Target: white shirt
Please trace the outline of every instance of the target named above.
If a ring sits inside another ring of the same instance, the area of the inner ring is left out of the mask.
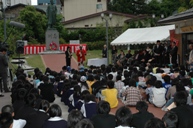
[[[153,96],[153,104],[158,107],[162,107],[166,102],[165,96],[166,92],[166,89],[162,87],[163,88],[152,88]]]
[[[13,127],[11,128],[23,128],[26,124],[26,120],[21,119],[15,120],[14,118],[13,123]]]

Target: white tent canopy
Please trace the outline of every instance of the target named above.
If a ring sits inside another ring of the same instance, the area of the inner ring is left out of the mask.
[[[175,25],[169,25],[167,26],[162,26],[146,28],[141,28],[129,29],[127,30],[114,40],[111,43],[111,45],[126,45],[141,44],[145,44],[154,43],[158,40],[162,41],[165,40],[169,39],[170,35],[170,31],[168,30],[172,30],[175,29]]]

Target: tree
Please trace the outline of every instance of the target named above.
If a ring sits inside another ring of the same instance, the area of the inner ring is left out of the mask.
[[[35,7],[31,6],[27,6],[20,12],[19,19],[20,21],[25,24],[25,31],[26,35],[28,38],[29,39],[33,39],[37,40],[37,42],[41,43],[45,43],[45,31],[47,27],[47,22],[46,15],[41,13],[37,11],[36,11]]]
[[[113,1],[108,3],[108,9],[114,11],[123,13],[136,14],[136,15],[139,14],[144,14],[146,13],[147,3],[146,5],[145,0],[113,0]]]

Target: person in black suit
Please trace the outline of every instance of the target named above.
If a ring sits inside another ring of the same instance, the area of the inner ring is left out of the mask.
[[[157,42],[153,49],[154,54],[155,64],[160,65],[162,64],[162,58],[163,48],[164,50],[163,46],[161,46],[160,40],[157,40]]]
[[[65,50],[66,60],[66,66],[71,66],[71,60],[72,54],[70,50],[70,47],[68,45],[66,52]]]
[[[178,47],[177,47],[175,42],[172,42],[171,45],[170,55],[171,59],[171,63],[176,66],[177,66],[177,57]]]
[[[102,50],[102,56],[103,58],[107,58],[107,46],[105,44]]]
[[[4,90],[5,92],[9,92],[9,90],[7,86],[7,73],[8,63],[6,55],[7,49],[5,48],[1,48],[0,51],[0,78],[1,76],[0,83],[0,89],[1,93],[2,91],[1,79],[3,82]]]

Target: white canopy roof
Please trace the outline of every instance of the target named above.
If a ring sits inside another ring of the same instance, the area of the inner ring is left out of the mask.
[[[170,35],[170,31],[168,30],[172,30],[175,29],[175,25],[168,25],[166,26],[162,26],[146,28],[141,28],[129,29],[127,30],[114,40],[111,43],[111,45],[128,45],[139,44],[143,44],[147,43],[147,44],[151,43],[155,43],[158,40],[163,41],[168,39]]]

